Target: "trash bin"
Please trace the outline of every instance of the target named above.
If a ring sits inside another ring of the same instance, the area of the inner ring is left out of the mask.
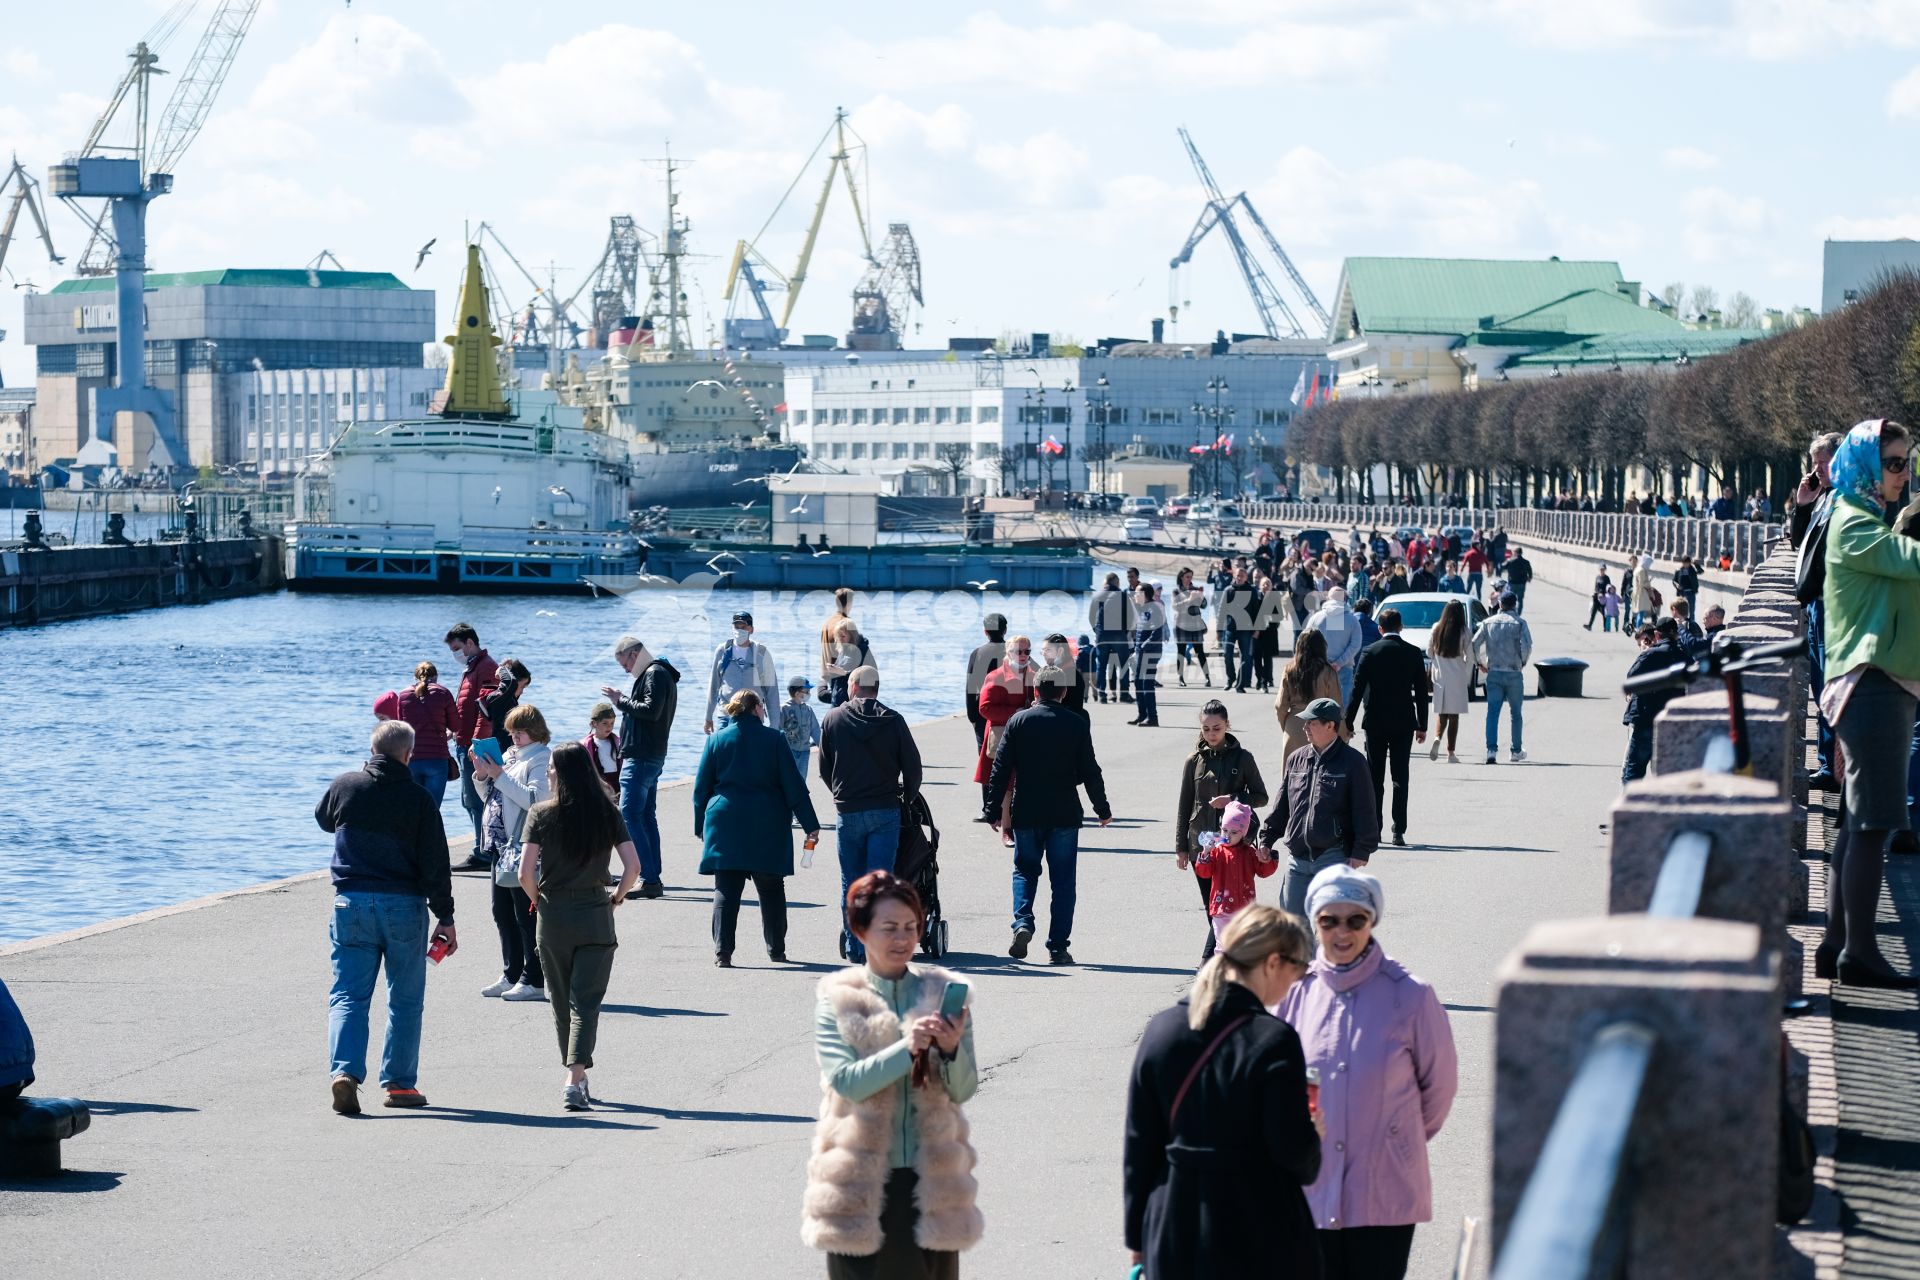
[[[1542,659],[1534,664],[1538,675],[1538,696],[1543,698],[1552,697],[1582,698],[1583,674],[1589,664],[1577,659],[1566,657]]]

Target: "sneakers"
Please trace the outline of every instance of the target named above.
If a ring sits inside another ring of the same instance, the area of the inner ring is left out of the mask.
[[[452,865],[451,870],[458,872],[468,872],[491,871],[493,865],[491,861],[476,852],[461,862]]]
[[[1448,764],[1459,764],[1460,760],[1456,753],[1449,751],[1447,755]]]
[[[1075,961],[1069,950],[1065,948],[1049,951],[1049,964],[1055,966],[1067,966],[1074,965]]]
[[[512,988],[517,985],[503,975],[493,983],[483,988],[480,993],[485,997],[495,998],[501,997]]]
[[[1020,926],[1015,929],[1008,953],[1013,959],[1025,959],[1033,933],[1032,927]]]
[[[1437,760],[1440,753],[1442,744],[1438,735],[1436,735],[1431,744],[1429,751],[1429,760]]]
[[[1509,759],[1510,763],[1517,763],[1524,762],[1528,759],[1528,755],[1523,751],[1517,749],[1510,752]]]
[[[338,1114],[347,1115],[360,1115],[361,1110],[357,1097],[358,1083],[350,1076],[342,1074],[333,1077],[331,1084],[332,1109]]]
[[[547,998],[543,986],[535,986],[523,982],[512,985],[502,993],[501,998],[507,1001],[545,1002]]]
[[[563,1109],[572,1112],[582,1112],[591,1110],[590,1097],[585,1081],[570,1083],[563,1090]]]
[[[1495,753],[1489,751],[1484,760],[1484,764],[1489,765],[1493,765],[1497,763],[1497,757]]]
[[[386,1092],[385,1106],[389,1108],[406,1109],[424,1108],[428,1105],[427,1100],[421,1092],[414,1088],[389,1088]]]
[[[657,899],[662,897],[664,892],[663,883],[657,879],[644,881],[636,893],[638,897],[649,899]]]

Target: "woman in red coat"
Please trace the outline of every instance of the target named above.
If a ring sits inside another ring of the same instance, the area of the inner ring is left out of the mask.
[[[1001,665],[985,676],[978,704],[980,713],[986,725],[974,781],[984,783],[988,778],[1008,721],[1019,711],[1032,704],[1036,693],[1035,670],[1032,664],[1030,639],[1024,636],[1013,636],[1006,642],[1006,656]],[[1003,804],[1000,826],[1004,843],[1010,847],[1013,842],[1010,813],[1013,788],[1009,786]]]
[[[415,669],[415,684],[399,695],[395,718],[404,720],[415,730],[415,743],[408,761],[409,771],[416,783],[428,791],[437,806],[442,801],[451,773],[455,773],[448,745],[449,738],[457,734],[457,706],[453,694],[438,682],[438,672],[434,663],[423,661]]]

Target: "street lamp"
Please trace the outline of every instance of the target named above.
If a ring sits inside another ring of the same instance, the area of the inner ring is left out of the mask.
[[[1212,443],[1203,438],[1196,440],[1196,445],[1205,445],[1212,454],[1211,479],[1213,496],[1217,496],[1220,482],[1220,455],[1219,442],[1226,426],[1230,426],[1235,418],[1232,406],[1222,406],[1220,399],[1231,391],[1225,375],[1209,378],[1204,389],[1213,398],[1210,406],[1196,402],[1191,409],[1198,426],[1204,422],[1212,432]]]
[[[1110,420],[1110,400],[1108,379],[1103,373],[1097,379],[1096,385],[1099,390],[1098,400],[1100,411],[1099,461],[1100,491],[1104,496],[1108,491],[1108,459],[1107,432]]]

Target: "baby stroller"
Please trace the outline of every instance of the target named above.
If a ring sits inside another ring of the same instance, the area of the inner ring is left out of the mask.
[[[902,828],[894,875],[913,884],[925,911],[925,924],[920,943],[921,954],[937,959],[948,951],[948,928],[943,916],[939,898],[937,857],[940,835],[924,796],[918,793],[902,805]]]

